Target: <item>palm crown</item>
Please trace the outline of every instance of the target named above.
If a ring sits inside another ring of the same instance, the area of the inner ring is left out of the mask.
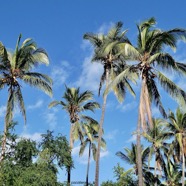
[[[98,103],[97,102],[89,101],[93,99],[93,93],[90,91],[85,91],[81,93],[79,88],[70,88],[66,86],[66,90],[63,96],[63,99],[66,101],[54,101],[49,104],[49,107],[53,107],[57,105],[62,105],[62,108],[68,112],[70,117],[70,122],[73,123],[74,123],[80,120],[80,113],[87,110],[94,112],[94,108],[95,109],[100,107]]]
[[[31,71],[37,64],[42,63],[48,65],[49,63],[48,56],[46,52],[42,48],[38,48],[35,42],[31,39],[27,39],[20,45],[21,34],[18,39],[15,51],[13,53],[6,50],[5,46],[0,42],[0,46],[0,83],[1,88],[7,86],[9,91],[8,103],[7,104],[6,123],[10,122],[12,118],[12,111],[14,108],[14,103],[18,103],[18,104],[26,122],[26,115],[23,98],[22,96],[20,80],[21,80],[25,83],[35,87],[37,87],[43,91],[51,96],[52,95],[52,91],[51,87],[52,81],[48,76],[43,74]]]

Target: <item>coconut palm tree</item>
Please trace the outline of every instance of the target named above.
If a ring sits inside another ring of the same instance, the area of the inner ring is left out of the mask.
[[[157,168],[158,170],[162,170],[166,167],[165,166],[164,156],[162,152],[166,153],[168,148],[169,148],[168,144],[164,141],[171,138],[171,135],[169,131],[167,130],[166,129],[164,125],[163,126],[164,122],[162,119],[154,119],[153,117],[152,121],[153,121],[152,125],[153,124],[152,128],[148,128],[146,132],[143,133],[143,137],[149,142],[151,143],[150,150],[150,154],[149,152],[150,158],[149,158],[150,160],[153,153],[155,156],[155,162],[154,173],[155,181],[154,185],[157,186]]]
[[[86,186],[88,186],[88,179],[90,163],[91,152],[92,150],[93,158],[95,161],[96,159],[96,152],[97,150],[95,142],[97,142],[98,138],[99,125],[97,121],[93,120],[89,121],[86,123],[82,124],[82,127],[84,132],[84,136],[85,138],[81,144],[80,151],[79,150],[79,155],[82,156],[84,152],[86,147],[88,146],[88,160],[87,167],[86,182]],[[101,142],[101,146],[104,150],[106,147],[106,143],[104,139],[102,138]]]
[[[176,164],[174,164],[171,160],[169,161],[168,161],[164,169],[165,178],[165,182],[164,182],[160,185],[165,186],[180,186],[185,184],[185,182],[181,183],[182,174],[180,170],[180,165]]]
[[[162,115],[166,118],[166,113],[161,102],[161,97],[158,88],[156,84],[158,80],[159,83],[167,93],[182,104],[186,102],[186,93],[172,81],[163,74],[161,70],[172,72],[173,71],[181,73],[186,73],[186,65],[182,63],[176,62],[171,55],[163,50],[165,46],[171,47],[172,49],[176,49],[176,44],[179,39],[185,40],[186,36],[186,30],[177,28],[167,31],[163,31],[154,27],[156,23],[155,18],[151,18],[136,26],[138,29],[137,44],[136,48],[129,43],[124,43],[119,45],[122,49],[126,59],[128,56],[129,61],[137,62],[130,67],[130,68],[125,70],[112,82],[110,86],[114,86],[119,83],[122,78],[126,76],[126,73],[132,69],[136,69],[138,71],[141,82],[141,89],[139,107],[139,112],[137,128],[137,142],[138,152],[140,152],[141,142],[141,131],[146,130],[147,126],[147,122],[151,127],[153,122],[152,123],[151,105],[152,101],[158,107]],[[141,153],[138,153],[138,165],[139,186],[142,186],[142,172]]]
[[[175,144],[177,144],[177,148],[175,148],[175,145],[174,145],[174,149],[180,149],[178,150],[180,151],[176,154],[180,155],[180,158],[178,155],[177,159],[180,160],[181,158],[182,162],[182,186],[184,186],[185,180],[185,165],[186,147],[186,113],[184,113],[179,109],[181,108],[177,108],[175,115],[171,110],[168,117],[169,119],[169,121],[166,126],[168,127],[171,133],[171,136],[174,137],[174,144]]]
[[[98,34],[88,33],[84,35],[84,39],[86,39],[90,41],[94,48],[94,54],[92,58],[92,62],[98,62],[102,64],[103,66],[103,73],[100,80],[99,91],[98,90],[99,96],[103,84],[105,83],[105,87],[107,88],[110,81],[117,75],[119,71],[118,69],[125,68],[125,66],[123,62],[124,59],[118,46],[119,43],[127,42],[129,43],[128,39],[125,35],[127,31],[126,30],[122,32],[121,31],[123,23],[119,22],[116,25],[109,30],[107,35],[102,34]],[[96,163],[95,182],[95,186],[99,186],[99,167],[101,142],[103,125],[104,121],[105,112],[107,99],[107,94],[104,94],[103,97],[102,111],[101,115],[99,132],[98,135],[99,137],[98,142],[98,146],[96,158]],[[127,78],[123,78],[116,86],[112,86],[112,89],[119,100],[121,101],[125,95],[125,91],[126,87],[130,90],[133,95],[134,93],[129,83]]]
[[[115,154],[127,163],[134,166],[130,169],[129,170],[134,172],[137,176],[138,175],[138,171],[137,154],[137,147],[136,145],[132,143],[132,145],[131,149],[127,148],[124,148],[125,152],[126,153],[119,151]],[[150,148],[143,148],[143,146],[141,146],[142,149],[141,154],[142,158],[143,176],[145,182],[149,184],[152,182],[154,183],[155,180],[152,173],[148,170],[150,169],[148,166],[148,161],[150,154]]]
[[[11,123],[13,116],[13,111],[15,106],[19,106],[19,108],[24,118],[25,123],[26,121],[26,112],[24,104],[24,100],[22,94],[21,85],[21,81],[26,84],[40,89],[50,96],[52,95],[52,87],[51,89],[52,80],[46,75],[37,72],[33,72],[32,69],[36,67],[39,64],[43,64],[48,65],[49,61],[48,56],[45,50],[41,48],[37,48],[36,44],[33,40],[29,38],[23,41],[21,45],[21,33],[17,42],[16,47],[14,52],[8,51],[4,45],[0,42],[0,88],[8,87],[8,98],[6,112],[4,130],[4,135],[2,145],[2,149],[0,161],[2,160],[6,149],[6,137],[8,125]]]
[[[77,133],[77,131],[80,131],[78,126],[79,124],[80,119],[86,117],[81,113],[85,111],[90,111],[95,112],[93,111],[97,108],[100,108],[99,104],[97,102],[89,101],[93,99],[93,94],[90,90],[89,92],[88,90],[81,93],[80,92],[80,88],[70,88],[66,86],[66,90],[64,93],[63,97],[62,97],[64,101],[54,101],[49,104],[49,108],[59,105],[63,106],[62,107],[69,115],[71,125],[70,126],[70,147],[72,150],[74,141],[76,139],[77,135],[74,136],[75,133]],[[70,184],[70,168],[69,167],[67,179],[68,184]]]

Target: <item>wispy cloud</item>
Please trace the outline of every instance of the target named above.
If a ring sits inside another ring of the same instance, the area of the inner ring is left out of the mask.
[[[99,28],[97,32],[99,32],[97,33],[107,34],[108,30],[115,25],[114,24],[113,22],[108,22],[110,23],[103,23]]]
[[[111,131],[104,135],[104,139],[111,140],[115,139],[115,138],[119,131],[117,129],[112,131]]]
[[[43,115],[46,122],[49,126],[50,131],[51,130],[54,130],[56,128],[57,122],[57,115],[58,109],[54,108],[50,109],[48,109]]]
[[[124,103],[117,106],[117,109],[121,110],[122,112],[126,112],[127,110],[127,112],[131,110],[135,110],[137,107],[138,103],[135,101],[128,103]]]
[[[39,100],[34,104],[32,105],[28,105],[27,109],[29,110],[38,109],[36,108],[41,108],[43,105],[43,100]]]
[[[125,142],[127,143],[136,142],[137,136],[138,135],[133,135]]]
[[[41,138],[41,133],[36,133],[38,132],[32,134],[26,133],[22,133],[20,136],[23,138],[30,139],[37,142],[41,141],[42,137]]]
[[[76,83],[76,85],[85,88],[83,89],[88,89],[96,92],[98,91],[100,79],[103,72],[103,66],[99,63],[96,62],[92,63],[91,64],[91,60],[93,55],[93,50],[94,50],[91,43],[89,41],[85,40],[84,40],[81,45],[82,50],[87,51],[88,54],[83,61],[82,72],[79,78]],[[108,31],[113,25],[112,21],[108,23],[105,23],[100,26],[94,33],[101,34],[106,34]]]
[[[63,61],[57,66],[53,66],[50,77],[53,79],[54,87],[59,87],[64,84],[69,76],[70,69],[69,71],[70,67],[71,68],[68,62],[67,61]]]
[[[103,68],[101,64],[94,62],[96,63],[91,63],[91,61],[92,55],[90,56],[85,58],[82,68],[82,72],[79,78],[76,83],[76,85],[92,91],[97,91],[99,86],[99,83],[101,75],[103,72]]]
[[[4,117],[5,115],[6,110],[6,106],[1,106],[0,109],[0,117]]]

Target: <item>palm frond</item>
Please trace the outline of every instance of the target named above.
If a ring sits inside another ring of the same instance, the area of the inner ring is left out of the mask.
[[[184,103],[185,105],[186,101],[186,93],[179,87],[164,75],[160,72],[158,72],[158,80],[163,88],[164,88],[165,91],[168,92],[171,97],[172,97],[182,105]]]
[[[97,149],[95,144],[93,142],[91,148],[92,150],[93,158],[96,162],[96,157]]]
[[[25,124],[26,124],[26,112],[24,104],[24,100],[22,94],[20,86],[17,86],[15,92],[14,91],[15,97],[15,102],[17,102],[20,110],[23,116]]]
[[[147,86],[149,94],[151,101],[153,101],[157,107],[158,107],[160,112],[165,119],[167,116],[166,112],[165,111],[161,101],[161,97],[159,93],[158,89],[155,82],[153,78],[148,78],[147,82]]]
[[[52,89],[50,85],[45,81],[40,78],[31,76],[27,74],[28,75],[24,75],[22,78],[23,81],[31,86],[36,87],[43,91],[50,96],[52,96]]]
[[[96,102],[89,102],[84,105],[83,106],[83,110],[89,110],[93,112],[95,112],[93,111],[97,108],[100,108],[100,104]]]
[[[96,47],[100,46],[102,43],[102,39],[100,39],[101,37],[99,35],[91,33],[86,33],[85,35],[84,33],[83,39],[89,40],[91,43],[92,44]]]
[[[27,72],[23,74],[26,75],[27,75],[31,77],[36,77],[42,79],[51,85],[52,85],[53,82],[52,79],[48,76],[47,75],[35,72]]]
[[[88,143],[89,143],[88,139],[85,140],[85,141],[81,143],[79,154],[79,156],[82,156]]]
[[[11,121],[13,117],[14,104],[15,100],[14,102],[15,98],[14,95],[14,91],[10,89],[9,92],[8,100],[6,109],[5,124],[7,128],[8,126]]]
[[[131,164],[131,161],[128,156],[123,153],[120,151],[116,153],[116,156],[120,157],[122,160],[130,164]]]

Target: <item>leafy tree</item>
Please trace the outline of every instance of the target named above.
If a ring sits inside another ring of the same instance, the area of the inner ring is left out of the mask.
[[[70,131],[70,146],[71,150],[73,148],[74,138],[74,130],[77,129],[78,122],[82,116],[83,117],[85,116],[79,115],[84,111],[94,111],[95,109],[100,107],[98,103],[90,101],[91,100],[93,99],[93,93],[90,91],[85,91],[81,93],[80,92],[80,88],[70,88],[66,86],[66,90],[62,98],[65,100],[63,101],[54,101],[49,104],[49,108],[59,105],[63,106],[62,107],[62,109],[66,110],[69,115],[71,124]],[[67,182],[70,184],[70,170],[71,168],[69,166]]]
[[[48,130],[46,134],[42,134],[42,141],[40,144],[40,146],[42,150],[40,154],[39,162],[43,162],[43,161],[47,164],[49,168],[53,170],[54,173],[57,173],[57,169],[55,165],[55,162],[57,162],[57,165],[61,168],[63,168],[64,165],[68,173],[69,169],[69,167],[73,167],[73,163],[71,155],[71,148],[69,148],[69,145],[67,140],[66,137],[63,136],[59,134],[58,136],[54,137],[52,133],[54,132]]]
[[[6,145],[6,138],[7,130],[8,126],[12,120],[13,116],[13,111],[16,105],[18,105],[26,123],[26,112],[23,98],[21,89],[21,85],[20,80],[27,84],[31,86],[36,87],[40,89],[46,93],[51,96],[52,95],[52,91],[51,87],[52,81],[48,76],[37,72],[30,71],[39,64],[44,64],[48,65],[49,63],[48,56],[46,52],[42,48],[38,48],[35,42],[31,38],[27,39],[20,45],[21,35],[20,35],[17,42],[16,47],[14,52],[7,51],[6,47],[0,42],[0,88],[8,87],[8,99],[5,120],[4,131],[4,135],[2,145],[2,150],[0,160],[1,162],[5,153]]]
[[[182,63],[176,62],[171,55],[163,50],[165,46],[171,47],[172,49],[176,49],[176,44],[178,40],[185,40],[186,36],[186,30],[177,28],[167,31],[163,31],[154,27],[156,23],[155,18],[151,18],[137,25],[138,30],[137,43],[136,48],[129,43],[123,43],[119,45],[123,49],[123,53],[130,61],[137,62],[128,69],[123,71],[115,80],[112,84],[113,86],[120,82],[122,78],[126,76],[126,74],[133,69],[137,70],[141,81],[141,88],[139,108],[139,114],[137,128],[137,142],[138,152],[141,152],[141,138],[140,140],[141,130],[145,130],[148,126],[147,127],[147,122],[151,127],[152,125],[151,103],[154,102],[159,109],[163,116],[166,117],[166,113],[163,107],[160,94],[158,88],[156,84],[157,79],[159,83],[168,94],[181,103],[185,103],[186,99],[186,95],[184,91],[162,73],[160,70],[182,73],[186,73],[186,65]],[[142,166],[141,153],[138,153],[138,168],[139,186],[142,186],[143,182],[142,177]]]
[[[32,159],[37,156],[38,151],[36,146],[36,142],[32,141],[29,139],[23,139],[25,138],[21,139],[19,142],[18,141],[16,145],[14,154],[16,163],[17,164],[23,167],[27,167],[31,165],[32,165]]]
[[[58,186],[59,184],[57,181],[57,175],[45,164],[38,164],[36,163],[26,167],[19,165],[14,165],[11,163],[5,160],[4,160],[1,167],[0,172],[0,183],[1,185],[5,185],[18,186],[18,185],[23,186],[39,186],[37,185],[46,186]]]
[[[52,131],[47,131],[47,133],[46,134],[42,134],[42,140],[39,146],[40,146],[41,150],[39,160],[37,161],[41,162],[45,162],[49,167],[53,167],[53,166],[57,161],[57,165],[61,168],[64,166],[65,166],[67,170],[69,166],[71,167],[73,166],[73,162],[71,156],[71,150],[69,147],[68,141],[67,141],[66,137],[65,137],[60,134],[58,136],[54,137]]]
[[[99,94],[102,87],[103,83],[105,83],[105,87],[107,88],[110,81],[114,79],[120,71],[126,68],[123,62],[123,57],[122,57],[120,48],[118,46],[119,43],[127,42],[128,43],[130,42],[126,36],[126,30],[122,32],[121,31],[123,23],[119,22],[109,30],[107,35],[101,34],[86,33],[83,38],[86,39],[90,41],[94,48],[94,54],[92,58],[92,61],[98,62],[102,64],[103,66],[103,73],[100,80],[99,90]],[[96,163],[95,182],[95,186],[99,186],[99,168],[100,154],[101,142],[103,125],[104,121],[105,113],[107,98],[107,94],[104,94],[103,97],[102,111],[100,123],[98,143],[98,148],[96,158]],[[132,79],[128,73],[128,78],[123,78],[119,83],[114,86],[112,86],[112,89],[119,100],[122,101],[125,95],[126,90],[126,86],[133,95],[134,93],[128,81],[128,79]]]

